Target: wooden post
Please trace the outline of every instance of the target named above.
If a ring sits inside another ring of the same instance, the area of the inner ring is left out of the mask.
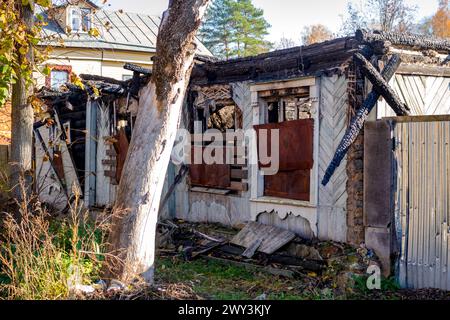
[[[84,203],[85,207],[89,207],[94,205],[95,201],[96,183],[96,171],[97,131],[97,102],[88,99],[86,106],[86,129],[87,129],[85,141],[85,174],[84,197]]]

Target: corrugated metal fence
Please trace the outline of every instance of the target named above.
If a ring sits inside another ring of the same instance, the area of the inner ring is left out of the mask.
[[[395,193],[395,217],[398,243],[400,248],[400,255],[398,273],[401,287],[418,288],[438,288],[450,291],[450,239],[449,235],[450,205],[450,117],[419,118],[418,122],[410,119],[405,122],[401,121],[395,123],[393,133],[395,141],[395,150],[394,154],[396,183],[394,187]]]

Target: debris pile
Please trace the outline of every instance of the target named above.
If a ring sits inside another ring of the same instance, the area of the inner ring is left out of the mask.
[[[291,232],[271,226],[264,225],[251,221],[240,230],[227,228],[213,224],[195,224],[179,220],[175,222],[165,221],[159,223],[158,234],[158,255],[163,256],[180,256],[189,261],[199,258],[217,261],[289,278],[310,278],[315,286],[329,287],[344,291],[353,287],[354,276],[364,275],[369,265],[378,263],[373,253],[362,246],[358,251],[348,246],[331,242],[312,241],[301,239]]]

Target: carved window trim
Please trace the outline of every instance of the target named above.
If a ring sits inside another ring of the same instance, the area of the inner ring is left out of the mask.
[[[72,72],[72,66],[70,65],[56,65],[48,64],[47,67],[49,67],[51,71],[50,72],[48,76],[46,76],[45,81],[45,85],[47,88],[51,88],[51,72],[54,71],[64,71],[68,73],[68,80],[70,83],[70,76]]]

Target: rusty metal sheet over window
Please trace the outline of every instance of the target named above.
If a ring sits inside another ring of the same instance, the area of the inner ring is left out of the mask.
[[[279,131],[279,171],[306,170],[310,170],[313,166],[313,143],[314,121],[313,119],[301,119],[279,123],[275,123],[253,126],[257,132],[259,141],[259,136],[260,130],[264,129],[268,130],[267,138],[268,144],[268,154],[271,155],[271,130],[278,129]],[[260,168],[268,167],[271,165],[262,165],[260,162]],[[258,143],[258,153],[259,151],[259,142]]]
[[[279,129],[279,162],[279,171],[276,175],[264,177],[264,195],[296,200],[306,201],[310,201],[310,171],[313,166],[313,143],[314,123],[314,119],[303,119],[279,123],[275,123],[255,126],[259,138],[259,134],[260,130],[265,129],[269,130],[268,135],[268,152],[270,156],[272,148],[271,144],[271,130]],[[260,164],[262,168],[267,167]]]
[[[117,141],[114,143],[114,147],[116,151],[117,155],[116,172],[116,181],[119,182],[121,178],[121,176],[126,159],[128,151],[129,145],[128,139],[126,135],[125,131],[122,127],[116,136]]]
[[[191,164],[189,167],[189,171],[190,175],[191,185],[198,186],[205,186],[215,188],[229,188],[231,185],[231,166],[227,164]],[[194,149],[197,147],[192,147],[192,163],[194,163],[193,159]],[[204,151],[204,148],[201,149]]]
[[[277,174],[272,176],[264,176],[264,195],[296,200],[306,201],[310,201],[310,170],[295,170],[293,171],[281,171]]]

